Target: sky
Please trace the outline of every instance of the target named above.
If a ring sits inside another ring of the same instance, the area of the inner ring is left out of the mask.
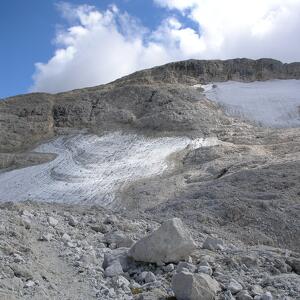
[[[2,0],[0,4],[0,98],[31,92],[48,92],[52,93],[106,83],[135,71],[174,61],[193,58],[200,59],[224,59],[240,57],[256,58],[271,57],[285,62],[300,61],[300,0],[74,0],[70,1],[34,0]]]

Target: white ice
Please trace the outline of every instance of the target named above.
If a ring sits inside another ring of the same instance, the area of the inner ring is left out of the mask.
[[[214,88],[210,85],[204,86],[206,96],[210,99],[218,102],[224,106],[225,110],[228,114],[241,117],[245,119],[251,120],[261,125],[273,127],[300,127],[300,80],[272,80],[270,81],[264,81],[247,83],[235,82],[231,81],[222,83],[214,83],[218,86]]]
[[[57,157],[53,161],[39,165],[6,172],[0,174],[0,201],[21,201],[29,199],[40,201],[70,202],[75,203],[81,202],[108,205],[115,199],[116,192],[125,185],[136,180],[149,177],[163,173],[168,167],[168,156],[187,147],[196,148],[209,145],[211,140],[198,139],[193,141],[186,137],[152,138],[147,138],[139,135],[127,134],[117,132],[101,136],[80,134],[75,136],[61,137],[38,147],[35,151],[45,153],[56,153]],[[217,140],[213,139],[211,144],[215,144]]]

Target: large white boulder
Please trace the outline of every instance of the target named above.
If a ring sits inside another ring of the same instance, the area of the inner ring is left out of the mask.
[[[172,288],[177,300],[214,300],[217,292],[221,289],[217,281],[208,275],[206,274],[195,273],[195,274],[186,271],[182,271],[182,272],[175,274],[172,279]]]
[[[129,251],[129,255],[137,261],[147,262],[160,264],[164,263],[175,262],[186,259],[195,249],[196,245],[189,232],[182,222],[179,218],[174,218],[166,221],[155,231],[151,234],[143,238],[134,244]]]

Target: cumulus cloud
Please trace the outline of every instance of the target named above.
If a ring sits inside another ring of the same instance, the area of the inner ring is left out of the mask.
[[[83,6],[75,7],[68,4],[64,4],[60,7],[65,17],[73,24],[77,24],[58,32],[55,41],[57,48],[52,58],[46,63],[37,63],[34,77],[34,84],[31,90],[36,91],[55,92],[105,83],[144,67],[148,67],[165,62],[168,58],[166,51],[159,43],[155,43],[150,40],[145,43],[144,38],[146,34],[147,30],[139,25],[133,18],[126,14],[121,14],[114,5],[103,13],[90,6]]]
[[[273,57],[285,61],[294,61],[300,59],[300,55],[298,50],[300,45],[300,20],[299,16],[300,12],[300,0],[206,0],[153,0],[160,6],[179,11],[198,25],[201,33],[201,41],[203,48],[199,50],[198,57],[209,58],[221,58],[244,57],[256,58],[261,57]]]
[[[120,12],[116,6],[112,6],[105,11],[99,11],[94,7],[86,5],[75,6],[65,3],[59,5],[60,12],[69,23],[68,28],[60,29],[57,33],[55,39],[56,51],[47,63],[36,63],[36,69],[32,91],[55,92],[95,85],[108,82],[137,70],[172,61],[191,58],[203,59],[245,57],[253,58],[266,57],[271,57],[286,61],[293,61],[300,60],[299,50],[300,46],[300,0],[160,0],[153,0],[156,4],[169,11],[170,16],[162,21],[158,28],[152,31],[143,27],[139,21],[126,13]],[[178,12],[196,25],[191,28],[182,23],[175,17]]]

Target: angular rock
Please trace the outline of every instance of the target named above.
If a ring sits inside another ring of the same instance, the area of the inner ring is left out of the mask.
[[[232,294],[236,294],[241,291],[242,291],[243,288],[241,284],[235,280],[233,279],[231,279],[228,286],[227,287],[228,290],[230,290]]]
[[[47,220],[49,224],[49,225],[54,227],[58,224],[58,220],[50,216],[50,217],[47,218]]]
[[[24,278],[26,280],[31,280],[33,279],[33,275],[31,273],[25,266],[16,264],[12,264],[10,267],[13,271],[15,276],[18,277]]]
[[[189,232],[180,219],[174,218],[164,222],[158,229],[148,236],[144,237],[132,246],[128,254],[133,257],[137,261],[149,262],[154,263],[160,264],[164,263],[175,262],[186,259],[196,248],[196,245]]]
[[[261,286],[258,285],[254,285],[251,290],[253,295],[254,295],[254,296],[263,294],[263,290]]]
[[[106,277],[112,277],[123,274],[124,273],[121,265],[119,261],[116,261],[108,267],[106,268],[104,273]]]
[[[179,273],[184,269],[185,269],[190,272],[193,273],[196,271],[196,266],[190,263],[186,262],[180,262],[177,266],[176,270],[178,274]]]
[[[156,276],[151,272],[147,272],[147,273],[145,277],[145,283],[155,282],[156,280]]]
[[[65,242],[71,241],[71,237],[68,235],[70,234],[64,233],[62,237],[62,240]]]
[[[29,288],[34,286],[35,284],[35,282],[31,280],[29,280],[25,283],[24,288]]]
[[[224,243],[222,239],[220,239],[212,237],[207,237],[203,244],[202,248],[214,251],[219,250],[224,250]]]
[[[228,290],[226,291],[220,296],[220,300],[235,300],[235,297],[233,297],[232,293]]]
[[[78,223],[78,221],[74,216],[70,215],[68,219],[68,224],[73,227],[75,227]]]
[[[267,292],[265,293],[260,296],[260,300],[273,300],[273,297],[271,293],[269,292]]]
[[[296,274],[300,275],[300,259],[290,259],[289,261],[288,259],[288,263],[292,268],[292,269]]]
[[[251,295],[247,292],[249,291],[243,290],[241,291],[236,295],[236,299],[239,300],[251,300],[253,299]]]
[[[183,272],[175,274],[172,279],[172,288],[177,300],[214,300],[216,294],[220,289],[219,283],[208,275],[204,274],[194,274],[184,271]]]
[[[175,268],[174,264],[170,263],[172,264],[168,264],[168,265],[163,267],[163,270],[166,272],[171,272],[175,270]]]
[[[123,276],[119,276],[115,279],[114,283],[117,287],[125,289],[129,288],[130,284],[130,282]]]
[[[125,234],[121,232],[111,232],[113,233],[109,233],[105,234],[105,239],[108,244],[115,244],[117,249],[118,248],[123,247],[127,247],[127,248],[131,247],[134,242],[130,237]]]
[[[113,250],[109,253],[105,253],[102,267],[105,269],[116,262],[117,261],[120,263],[124,272],[128,271],[134,264],[134,260],[133,262],[132,258],[128,257],[128,248],[119,248],[114,250]]]
[[[199,266],[197,271],[199,272],[197,273],[202,273],[207,274],[211,276],[213,273],[212,269],[210,268],[212,267],[204,266]]]
[[[39,239],[41,241],[48,241],[48,242],[52,240],[53,239],[53,235],[50,233],[46,233],[42,235]]]

